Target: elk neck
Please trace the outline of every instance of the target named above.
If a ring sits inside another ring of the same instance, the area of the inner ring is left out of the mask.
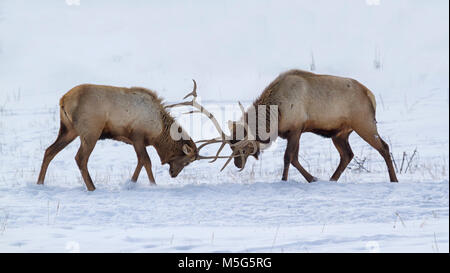
[[[185,143],[192,147],[196,150],[195,144],[190,138],[186,139],[174,140],[171,135],[170,132],[172,126],[175,122],[174,118],[168,113],[163,108],[161,111],[161,115],[163,127],[160,135],[154,139],[154,146],[162,162],[167,163],[173,156],[179,156],[184,155],[182,148]]]

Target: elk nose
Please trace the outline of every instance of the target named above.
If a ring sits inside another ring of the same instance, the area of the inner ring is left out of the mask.
[[[242,168],[242,165],[243,163],[241,159],[242,158],[236,157],[234,161],[234,165],[238,168]]]

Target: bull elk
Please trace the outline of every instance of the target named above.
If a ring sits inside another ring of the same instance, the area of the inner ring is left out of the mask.
[[[391,182],[398,182],[391,159],[388,145],[382,140],[377,131],[375,115],[376,105],[375,98],[372,92],[362,84],[353,79],[327,75],[321,75],[299,70],[291,70],[281,74],[267,86],[261,95],[253,103],[246,112],[240,104],[244,116],[238,121],[228,123],[233,137],[227,140],[222,138],[223,145],[229,143],[233,152],[227,163],[234,157],[234,163],[236,167],[243,169],[248,156],[252,155],[257,159],[260,152],[279,136],[287,140],[287,145],[284,156],[284,165],[282,180],[287,180],[289,167],[291,163],[304,177],[308,182],[317,181],[298,161],[299,141],[302,133],[311,132],[331,139],[340,155],[340,163],[330,179],[336,182],[354,156],[348,141],[349,135],[354,131],[364,140],[379,152],[385,161]],[[261,137],[261,130],[257,128],[261,121],[266,124],[266,129],[271,126],[269,117],[275,115],[277,123],[275,137],[271,137],[269,133],[265,139]],[[246,142],[235,146],[238,131],[242,131]],[[249,112],[254,112],[255,120],[249,122]],[[277,113],[270,110],[270,105],[277,107]],[[263,110],[258,110],[263,106]]]
[[[230,157],[210,156],[202,156],[198,154],[203,145],[197,149],[196,145],[188,135],[176,122],[166,109],[177,105],[164,106],[161,100],[153,91],[138,87],[127,88],[88,84],[84,84],[75,87],[68,91],[60,100],[60,127],[58,136],[55,142],[46,149],[37,183],[43,184],[47,169],[52,159],[63,149],[77,137],[80,137],[81,144],[75,158],[88,191],[96,190],[87,168],[88,159],[96,144],[99,139],[111,139],[121,141],[133,145],[138,159],[137,165],[131,180],[135,183],[143,166],[145,167],[150,183],[156,184],[152,171],[152,165],[146,149],[148,145],[154,146],[161,160],[161,164],[170,164],[169,172],[171,177],[176,177],[182,169],[195,160],[206,159],[228,158]],[[177,141],[172,137],[171,132],[174,128],[182,135]],[[196,97],[196,83],[194,80],[194,89],[189,95]],[[197,102],[195,106],[202,107]]]

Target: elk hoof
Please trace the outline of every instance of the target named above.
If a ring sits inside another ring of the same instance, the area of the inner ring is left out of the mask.
[[[312,177],[311,181],[307,181],[310,182],[311,183],[312,182],[316,182],[320,180],[316,177]]]

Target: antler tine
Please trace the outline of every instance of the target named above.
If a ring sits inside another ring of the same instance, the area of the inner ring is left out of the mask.
[[[239,100],[238,103],[241,111],[243,114],[244,116],[245,114],[245,110],[243,106]]]
[[[194,86],[193,91],[188,94],[184,97],[182,98],[185,99],[190,96],[192,95],[195,98],[193,99],[194,101],[197,97],[196,88],[197,90],[197,85],[195,80],[193,78],[192,80],[194,84]]]
[[[240,156],[242,161],[244,158],[243,152],[239,151],[239,155],[235,155],[237,154],[234,152],[230,155],[228,159],[221,169],[220,171],[223,171],[225,168],[234,157],[236,157]],[[240,168],[239,172],[240,172],[244,169],[245,165],[244,165]]]
[[[196,89],[197,91],[197,85],[195,80],[193,79],[194,86],[193,91],[186,95],[183,99],[189,98],[187,97],[192,96],[194,97],[191,101],[179,103],[171,105],[166,106],[165,108],[169,108],[179,106],[192,106],[198,110],[192,110],[183,114],[201,113],[205,114],[213,123],[216,129],[220,135],[220,139],[216,138],[214,139],[197,141],[197,143],[202,142],[204,143],[198,147],[197,151],[200,152],[201,149],[210,144],[217,143],[221,142],[222,143],[215,156],[202,156],[198,155],[197,159],[213,159],[209,162],[213,162],[220,158],[229,158],[225,164],[222,169],[223,170],[227,164],[231,161],[232,158],[237,156],[234,152],[229,156],[218,156],[223,149],[226,144],[231,144],[227,135],[223,131],[214,115],[207,110],[203,106],[196,102],[197,94]],[[242,111],[244,111],[242,105],[239,103]],[[242,157],[242,153],[238,155]]]
[[[167,105],[163,107],[165,108],[170,108],[180,106],[191,106],[192,104],[192,102],[181,102],[183,103],[178,103],[170,105]]]
[[[198,147],[198,151],[200,151],[200,149],[210,144],[217,143],[221,143],[222,141],[223,140],[211,139],[212,140],[202,141],[200,142],[205,142]]]
[[[198,110],[193,110],[189,111],[181,114],[187,114],[198,113],[202,113]]]
[[[245,139],[243,139],[233,144],[230,144],[230,146],[233,146],[237,148],[241,148],[249,144],[251,144],[253,146],[252,153],[249,154],[251,154],[255,153],[257,150],[257,146],[256,141]]]
[[[239,151],[239,155],[237,155],[235,151],[229,156],[219,156],[220,153],[224,147],[228,142],[223,142],[220,140],[216,139],[212,139],[210,140],[206,140],[196,141],[199,142],[206,142],[200,146],[199,146],[198,150],[209,144],[220,142],[222,142],[222,144],[215,156],[199,156],[198,159],[213,159],[213,160],[209,162],[211,163],[215,161],[219,158],[228,158],[228,159],[223,166],[220,171],[223,171],[232,159],[239,156],[243,162],[244,158],[244,155],[241,150],[237,150]],[[257,150],[256,144],[252,141],[245,140],[241,140],[236,144],[241,143],[242,146],[244,146],[249,143],[253,144],[253,149],[251,153],[248,154],[254,154]],[[242,166],[239,171],[243,170],[245,166]]]
[[[178,103],[170,105],[165,106],[164,108],[170,108],[180,106],[193,106],[196,98],[197,98],[197,91],[196,93],[197,86],[196,81],[193,79],[192,79],[194,83],[193,91],[187,94],[183,99],[185,99],[190,96],[192,96],[194,97],[191,101]]]
[[[215,158],[213,159],[218,158],[226,158],[230,159],[231,157],[231,159],[235,157],[237,157],[237,155],[233,155],[235,156],[198,156],[198,159],[211,159]]]
[[[187,113],[202,113],[206,115],[213,123],[216,129],[219,133],[223,141],[227,140],[227,135],[224,133],[214,115],[212,114],[201,105],[200,104],[196,102],[197,94],[196,89],[197,91],[197,85],[195,80],[193,78],[194,88],[193,86],[193,91],[186,95],[183,99],[185,99],[190,96],[193,96],[193,99],[191,101],[174,104],[166,106],[165,107],[165,108],[169,108],[179,106],[191,106],[197,109],[199,110],[197,111],[193,111]]]
[[[216,153],[215,157],[216,156],[213,160],[209,161],[209,163],[212,163],[216,161],[217,160],[220,153],[227,143],[226,142],[222,142],[221,146],[220,147]]]
[[[200,140],[195,142],[195,143],[208,142],[213,141],[222,142],[222,139],[220,138],[213,138],[215,139],[204,140]]]
[[[223,171],[225,168],[234,157],[236,157],[241,156],[239,157],[243,158],[243,155],[241,151],[239,155],[235,155],[237,154],[234,152],[228,157],[228,159],[221,169],[220,171]],[[238,171],[242,171],[243,170],[245,166],[244,166]]]
[[[198,147],[198,151],[199,151],[204,147],[210,144],[218,143],[222,143],[220,147],[214,156],[209,157],[208,160],[209,158],[214,159],[208,162],[211,163],[215,161],[219,158],[229,158],[227,157],[219,157],[219,155],[222,150],[228,142],[224,142],[223,140],[219,139],[211,139],[209,140],[203,140],[197,141],[197,143],[201,142],[205,142],[203,144]],[[207,159],[207,158],[202,156],[202,157],[198,159]]]
[[[227,136],[223,131],[220,126],[218,122],[212,113],[211,113],[202,106],[196,102],[194,100],[193,105],[193,106],[201,111],[198,111],[206,115],[213,123],[216,129],[219,133],[223,141],[226,141],[227,137]]]
[[[231,155],[229,158],[223,166],[220,171],[224,171],[223,170],[229,163],[233,158]]]

